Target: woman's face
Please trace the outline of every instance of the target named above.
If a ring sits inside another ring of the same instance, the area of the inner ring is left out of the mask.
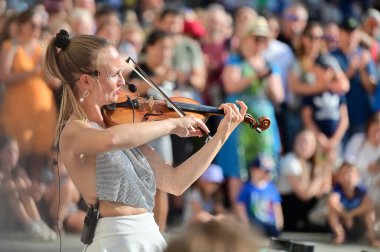
[[[111,23],[104,25],[101,30],[98,31],[97,35],[105,38],[111,41],[112,41],[115,46],[118,46],[120,42],[121,33],[121,29],[120,25]]]
[[[173,42],[172,38],[168,37],[167,37],[157,41],[156,43],[147,47],[147,57],[149,61],[153,61],[157,63],[157,64],[161,64],[166,66],[170,66],[172,61],[173,51]]]
[[[321,27],[317,26],[316,26],[312,28],[304,35],[303,36],[302,41],[304,45],[306,53],[307,52],[309,52],[313,54],[319,54],[322,48],[323,38],[323,31]]]
[[[114,47],[107,47],[100,52],[98,61],[100,62],[99,72],[99,76],[93,78],[92,87],[90,87],[90,96],[93,95],[99,105],[104,105],[116,102],[120,93],[122,86],[126,84],[122,74],[123,66],[119,55],[117,51]]]
[[[161,19],[161,26],[160,28],[166,31],[170,32],[174,34],[181,34],[179,33],[183,32],[183,21],[184,23],[182,16],[180,15],[168,14],[170,15],[166,15],[162,21]]]
[[[241,52],[245,59],[256,55],[261,53],[267,48],[268,44],[268,39],[267,37],[259,36],[249,35],[245,37],[244,37],[240,46],[240,48]]]
[[[30,38],[38,38],[41,36],[42,20],[42,16],[36,13],[33,16],[28,22],[22,24],[21,23],[19,27],[20,29],[20,33],[24,35],[25,37]]]
[[[16,141],[12,141],[6,145],[0,152],[0,157],[3,167],[10,170],[16,167],[19,157],[19,149]]]
[[[308,132],[304,132],[297,136],[295,143],[295,151],[298,156],[304,159],[308,159],[312,157],[315,153],[317,145],[316,138],[315,139],[314,133],[310,132],[306,131]]]
[[[252,8],[248,7],[242,7],[237,13],[235,19],[235,30],[242,31],[244,31],[244,28],[247,27],[247,24],[256,18],[257,14]]]

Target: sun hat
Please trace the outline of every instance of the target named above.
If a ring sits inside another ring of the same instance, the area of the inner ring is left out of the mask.
[[[247,28],[246,35],[252,35],[256,36],[269,37],[271,36],[271,32],[268,21],[267,21],[265,17],[259,16],[257,17],[256,17],[254,22]]]
[[[210,164],[210,165],[200,178],[201,180],[210,182],[221,183],[225,180],[224,179],[222,168],[218,165],[214,164]]]

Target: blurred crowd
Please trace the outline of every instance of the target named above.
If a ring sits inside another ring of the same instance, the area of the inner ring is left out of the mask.
[[[58,157],[59,150],[53,138],[61,101],[60,96],[62,83],[44,73],[42,61],[45,43],[63,28],[72,35],[95,34],[111,40],[124,58],[130,57],[169,96],[187,97],[208,106],[210,113],[223,102],[244,101],[248,106],[247,124],[241,125],[230,137],[213,163],[201,178],[181,197],[169,196],[168,208],[159,201],[156,219],[163,231],[167,223],[174,226],[207,221],[232,216],[248,226],[253,226],[269,236],[278,236],[283,231],[314,231],[333,232],[335,243],[342,243],[348,238],[356,239],[364,232],[350,232],[362,224],[370,244],[379,246],[375,236],[380,234],[380,101],[380,15],[373,1],[337,0],[314,1],[268,0],[261,1],[229,0],[210,1],[160,0],[49,0],[1,1],[0,6],[0,197],[8,206],[0,211],[0,225],[9,228],[15,225],[24,227],[30,236],[44,240],[55,240],[57,231],[78,232],[82,230],[86,206]],[[151,143],[168,162],[178,165],[202,145],[201,139],[183,139],[173,136],[159,139]],[[126,63],[123,73],[126,80],[136,86],[137,91],[125,89],[126,94],[157,98],[161,97]],[[264,116],[270,120],[270,128],[259,132],[251,128],[252,121],[262,125]],[[216,130],[220,116],[209,116],[207,124],[213,134]]]

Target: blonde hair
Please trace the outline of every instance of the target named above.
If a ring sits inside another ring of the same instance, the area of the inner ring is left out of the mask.
[[[253,252],[258,251],[261,246],[262,236],[256,231],[248,227],[242,225],[232,218],[227,218],[219,221],[213,220],[206,222],[195,223],[191,225],[181,234],[176,237],[173,237],[169,242],[165,252],[174,252],[178,251],[187,252],[207,252],[211,251],[226,252]]]
[[[103,49],[113,45],[106,39],[92,35],[79,35],[69,39],[68,37],[64,39],[62,47],[62,38],[58,36],[63,34],[61,29],[61,34],[59,34],[50,41],[46,49],[44,61],[44,67],[47,73],[61,80],[62,81],[63,89],[61,104],[57,126],[55,144],[58,144],[60,135],[67,121],[72,113],[78,115],[81,120],[86,120],[88,119],[77,98],[79,95],[75,84],[81,74],[93,74],[97,72],[99,66],[98,53]]]

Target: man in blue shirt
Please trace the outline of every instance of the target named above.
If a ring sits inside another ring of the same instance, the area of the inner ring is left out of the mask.
[[[372,111],[371,102],[369,96],[372,95],[376,87],[377,81],[377,72],[375,64],[372,59],[370,53],[365,49],[359,46],[360,38],[359,21],[352,17],[346,17],[343,21],[340,27],[341,28],[340,37],[340,47],[332,53],[338,61],[341,67],[349,79],[350,83],[350,90],[346,95],[347,103],[350,125],[348,131],[348,138],[357,132],[364,132],[365,124]]]

